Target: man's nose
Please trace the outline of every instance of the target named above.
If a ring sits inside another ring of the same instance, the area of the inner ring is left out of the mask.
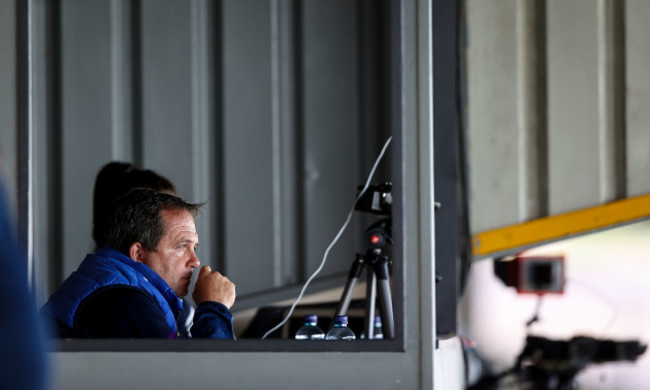
[[[192,250],[190,262],[189,263],[190,267],[194,268],[198,268],[200,265],[200,261],[197,256],[195,252]]]

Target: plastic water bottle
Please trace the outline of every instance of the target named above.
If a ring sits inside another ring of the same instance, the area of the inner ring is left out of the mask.
[[[295,340],[323,340],[325,336],[323,331],[317,324],[318,319],[316,315],[308,315],[304,317],[304,323],[297,331],[295,335]]]
[[[381,316],[377,315],[374,317],[373,328],[373,339],[382,339],[384,338],[382,325]],[[360,337],[361,339],[365,339],[366,337],[365,331],[362,331]]]
[[[329,329],[325,337],[326,340],[354,340],[356,337],[353,331],[347,326],[348,322],[348,316],[335,316],[334,320],[334,324],[331,329]]]
[[[377,315],[374,319],[374,329],[373,334],[374,332],[373,338],[376,339],[384,339],[382,325],[381,316]]]

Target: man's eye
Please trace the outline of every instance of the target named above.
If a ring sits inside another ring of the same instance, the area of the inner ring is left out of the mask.
[[[183,244],[178,246],[177,245],[177,249],[181,250],[182,249],[186,246]]]

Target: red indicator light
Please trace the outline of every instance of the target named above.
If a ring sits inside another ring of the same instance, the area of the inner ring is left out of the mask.
[[[378,244],[380,241],[380,236],[376,235],[372,235],[370,239],[371,243],[376,244]]]

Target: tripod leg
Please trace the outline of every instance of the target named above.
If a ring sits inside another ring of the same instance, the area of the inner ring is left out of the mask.
[[[395,337],[392,299],[389,281],[388,260],[387,256],[378,256],[377,261],[373,263],[373,268],[377,276],[377,285],[382,321],[383,330],[385,337],[391,339]]]
[[[364,329],[367,339],[374,339],[374,326],[375,308],[377,291],[376,286],[376,277],[375,273],[369,270],[367,273],[366,296],[365,305],[365,311],[366,315],[365,320]]]
[[[340,300],[336,310],[335,315],[344,315],[347,313],[351,299],[352,293],[357,281],[361,274],[363,270],[365,265],[364,260],[360,255],[356,255],[355,259],[351,267],[349,274],[348,279],[345,286]]]

